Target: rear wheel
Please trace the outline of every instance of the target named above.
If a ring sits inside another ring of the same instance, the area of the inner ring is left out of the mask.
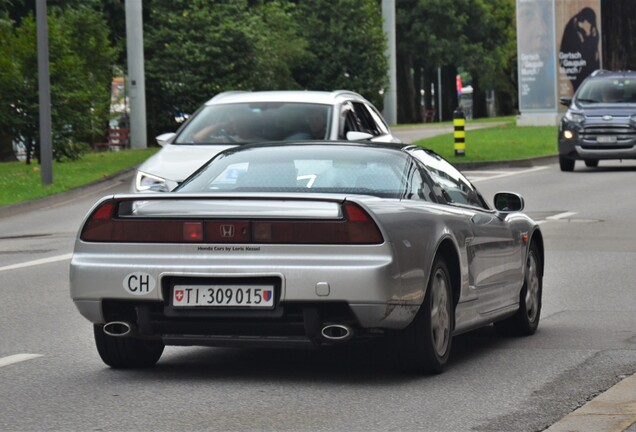
[[[568,157],[559,156],[559,162],[561,171],[568,172],[570,172],[574,170],[575,163],[575,159],[566,158]]]
[[[585,160],[585,165],[588,167],[597,167],[599,163],[600,162],[596,159],[589,159]]]
[[[542,280],[541,263],[538,248],[534,242],[530,248],[527,259],[525,281],[520,293],[520,305],[518,310],[512,317],[495,323],[495,328],[502,334],[507,335],[524,336],[534,334],[539,324],[542,299]]]
[[[103,330],[103,325],[96,325],[94,327],[94,332],[95,340],[98,352],[103,361],[112,368],[120,369],[141,368],[150,367],[157,363],[165,347],[162,341],[158,340],[146,340],[133,337],[115,337],[105,334]]]
[[[433,265],[424,300],[416,316],[410,325],[396,335],[397,348],[396,352],[399,367],[402,371],[414,373],[441,373],[449,359],[452,341],[452,333],[454,320],[452,313],[453,308],[451,284],[448,269],[443,259],[437,258]]]

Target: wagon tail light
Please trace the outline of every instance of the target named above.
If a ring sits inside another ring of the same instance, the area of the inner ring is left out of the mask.
[[[93,211],[81,230],[80,239],[86,242],[164,243],[265,244],[377,244],[383,243],[383,237],[377,225],[365,210],[354,203],[346,202],[341,205],[342,216],[335,219],[229,219],[137,216],[120,211],[120,207],[129,207],[135,201],[117,200],[106,200]]]

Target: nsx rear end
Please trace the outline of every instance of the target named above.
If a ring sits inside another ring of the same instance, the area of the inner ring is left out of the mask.
[[[167,200],[165,196],[124,196],[105,199],[96,206],[79,234],[71,265],[71,295],[81,314],[94,323],[126,323],[138,336],[163,339],[166,344],[240,345],[259,344],[318,344],[377,334],[379,329],[402,328],[410,322],[422,298],[416,295],[405,296],[398,258],[391,243],[370,209],[374,207],[386,211],[390,208],[378,198],[355,199],[331,195],[307,197],[289,194],[285,196],[181,197]],[[420,286],[425,286],[425,274],[419,274]]]
[[[146,367],[158,362],[165,345],[251,346],[294,346],[319,347],[387,335],[393,346],[392,352],[403,370],[440,373],[449,359],[453,335],[492,323],[503,332],[524,335],[535,333],[540,317],[543,268],[543,239],[538,225],[523,213],[524,201],[520,195],[505,191],[495,195],[492,210],[476,188],[457,170],[433,152],[416,146],[312,142],[302,143],[246,145],[221,152],[173,192],[105,197],[89,212],[78,233],[70,271],[71,296],[81,314],[93,323],[97,348],[104,362],[115,368]]]

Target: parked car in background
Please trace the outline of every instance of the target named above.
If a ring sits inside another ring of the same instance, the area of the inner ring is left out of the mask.
[[[242,144],[266,141],[313,140],[368,140],[378,142],[399,142],[377,109],[368,101],[358,94],[350,91],[341,90],[332,92],[308,91],[227,92],[219,94],[206,103],[175,133],[167,133],[156,138],[163,149],[139,166],[132,187],[132,192],[159,191],[170,191],[213,156],[226,148]]]
[[[459,171],[435,153],[414,145],[315,141],[302,143],[249,144],[224,150],[171,193],[131,194],[105,197],[89,212],[78,233],[70,267],[70,295],[83,316],[93,324],[97,349],[103,361],[114,368],[148,367],[158,362],[165,345],[252,346],[320,348],[385,337],[401,371],[440,373],[449,360],[453,336],[492,323],[504,334],[533,335],[540,320],[544,258],[543,238],[538,224],[521,212],[525,202],[517,193],[497,192],[492,209],[474,186]]]
[[[582,83],[573,98],[561,98],[561,103],[569,108],[560,122],[558,142],[560,167],[562,171],[573,171],[576,160],[581,160],[589,167],[597,167],[600,160],[617,159],[636,159],[636,72],[615,72],[599,70],[595,72]]]

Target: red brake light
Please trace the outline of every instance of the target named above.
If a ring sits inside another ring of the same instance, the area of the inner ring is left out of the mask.
[[[157,218],[146,218],[131,216],[120,216],[117,212],[120,203],[116,201],[106,201],[94,211],[85,224],[80,235],[81,240],[93,242],[168,243],[201,243],[286,244],[379,244],[383,242],[383,238],[378,227],[365,210],[353,203],[342,204],[343,219],[327,220],[218,220],[214,219],[192,220]]]
[[[115,203],[112,201],[107,201],[98,208],[95,211],[91,217],[91,220],[101,220],[103,221],[112,219],[112,215],[115,208]]]
[[[84,240],[93,240],[98,241],[101,239],[110,237],[112,232],[111,223],[116,207],[115,201],[104,201],[91,215],[83,227],[80,238]]]
[[[351,203],[345,203],[342,207],[344,213],[347,219],[351,222],[369,222],[370,219],[367,213],[361,208],[355,204]]]
[[[183,237],[184,241],[189,242],[201,242],[203,239],[203,222],[184,222],[183,227]]]

